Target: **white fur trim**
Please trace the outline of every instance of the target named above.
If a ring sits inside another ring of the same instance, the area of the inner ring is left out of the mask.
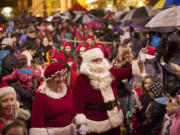
[[[107,111],[107,114],[109,118],[110,125],[114,128],[118,126],[122,123],[124,118],[123,115],[121,108],[119,111],[116,105],[112,110]],[[103,89],[102,88],[101,93],[104,99],[104,102],[114,101],[115,99],[115,97],[111,86],[107,87],[105,88],[107,89]]]
[[[140,71],[138,64],[138,62],[136,60],[132,62],[132,73],[134,76],[141,77],[145,77],[146,76],[145,69],[144,67],[142,74]]]
[[[87,122],[86,116],[83,114],[77,114],[74,118],[76,124],[79,125],[86,124]]]
[[[74,131],[76,130],[74,129],[72,124],[69,125],[64,127],[60,127],[56,128],[54,127],[40,128],[31,128],[30,131],[30,135],[76,135],[78,134]]]
[[[123,121],[123,113],[121,109],[119,112],[116,106],[114,110],[113,108],[113,111],[108,111],[108,113],[109,119],[102,121],[96,121],[88,119],[87,118],[87,123],[88,133],[102,133],[107,131],[113,128],[120,126],[120,125]]]
[[[32,135],[48,135],[47,129],[45,128],[32,128],[29,130],[29,134]]]
[[[39,87],[40,91],[39,92],[44,94],[48,96],[49,97],[53,98],[54,99],[60,99],[65,96],[67,92],[67,88],[65,84],[64,83],[63,89],[60,93],[56,93],[51,91],[47,86],[46,82],[45,82]]]
[[[49,77],[45,79],[45,81],[49,80],[53,79],[51,78],[55,76],[59,73],[64,73],[68,70],[64,69],[60,70],[62,71],[58,71],[54,73],[54,74]]]
[[[146,54],[146,59],[151,59],[155,58],[155,55],[152,55]]]
[[[83,58],[83,62],[88,62],[94,59],[100,58],[104,58],[103,53],[99,48],[93,48],[95,49],[91,49],[87,51],[85,53],[84,52],[82,56]]]
[[[0,97],[4,96],[4,95],[8,94],[12,93],[11,94],[15,95],[16,98],[16,93],[13,87],[7,86],[8,87],[4,87],[0,88]]]

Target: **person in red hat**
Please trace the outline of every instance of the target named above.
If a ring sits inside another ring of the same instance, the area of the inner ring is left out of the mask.
[[[23,54],[19,54],[17,57],[17,68],[9,75],[4,76],[2,79],[2,81],[11,81],[17,79],[18,83],[21,87],[25,88],[30,91],[32,90],[32,79],[35,78],[39,78],[41,74],[41,71],[40,70],[34,71],[33,66],[27,66],[27,57]]]
[[[40,36],[50,35],[48,36],[52,38],[52,35],[50,31],[46,28],[46,24],[41,24],[40,27],[41,27]]]
[[[67,87],[65,83],[65,79],[67,78],[67,70],[63,64],[58,62],[50,64],[44,71],[45,80],[43,84],[39,87],[39,91],[36,95],[33,103],[32,110],[32,117],[31,124],[30,135],[40,135],[38,134],[46,135],[50,135],[48,134],[55,135],[61,134],[66,135],[76,135],[75,131],[72,124],[73,112],[73,108],[72,93]]]
[[[87,43],[88,49],[97,48],[98,46],[96,42],[94,42],[93,37],[94,36],[88,35],[87,35],[85,39],[86,43]]]
[[[14,89],[15,88],[10,87],[6,82],[4,82],[0,84],[0,135],[4,126],[4,124],[6,121],[15,119],[16,102],[16,93]]]
[[[20,53],[17,57],[17,67],[11,74],[7,75],[2,78],[2,82],[3,81],[9,82],[8,83],[12,81],[16,81],[17,79],[17,82],[20,87],[20,88],[24,88],[29,92],[25,92],[23,91],[25,90],[18,91],[18,94],[20,94],[22,103],[23,103],[24,108],[31,110],[32,100],[33,93],[32,84],[32,80],[41,76],[41,71],[40,69],[36,70],[33,69],[33,66],[27,66],[27,59],[25,55],[21,54]],[[26,93],[26,95],[24,94],[25,93]],[[28,96],[28,98],[26,97]],[[27,94],[28,93],[28,95]]]
[[[71,69],[77,73],[77,74],[81,73],[79,72],[80,70],[80,66],[82,62],[82,54],[87,50],[87,46],[83,45],[84,44],[79,44],[76,49],[76,58],[71,67]]]
[[[77,78],[73,90],[73,99],[75,106],[75,110],[76,116],[74,117],[74,121],[78,128],[78,132],[82,135],[86,134],[91,135],[99,135],[97,134],[104,135],[120,135],[120,130],[119,126],[123,123],[123,115],[122,110],[118,102],[117,89],[117,80],[129,79],[132,78],[132,71],[131,66],[126,68],[122,68],[118,69],[112,68],[108,61],[104,57],[102,52],[99,48],[95,48],[87,51],[82,55],[83,59],[80,70],[80,73]]]
[[[64,50],[59,54],[58,55],[58,59],[64,62],[66,62],[71,66],[74,60],[74,59],[72,55],[72,42],[66,42],[64,45]]]

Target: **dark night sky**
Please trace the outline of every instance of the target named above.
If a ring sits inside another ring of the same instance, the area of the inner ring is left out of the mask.
[[[5,6],[16,7],[17,5],[17,0],[0,0],[0,7],[7,7]]]

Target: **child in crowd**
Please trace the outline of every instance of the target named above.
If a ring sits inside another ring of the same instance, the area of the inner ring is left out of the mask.
[[[177,110],[176,109],[178,105],[179,107],[178,102],[178,100],[176,100],[173,98],[169,98],[168,103],[167,101],[166,109],[167,113],[165,114],[162,126],[161,135],[169,135],[170,133],[170,128],[172,124],[172,120],[173,116],[176,112]]]
[[[133,106],[132,113],[132,117],[130,123],[131,121],[130,126],[131,132],[134,134],[138,134],[140,129],[141,125],[140,125],[142,120],[141,115],[141,113],[139,112],[142,108],[141,103],[142,90],[142,86],[141,82],[134,81],[132,85],[132,97],[131,95],[132,99]]]
[[[27,63],[27,59],[25,55],[21,54],[20,53],[17,57],[17,68],[9,75],[4,76],[2,79],[2,81],[8,81],[6,82],[13,80],[17,80],[17,86],[16,84],[15,89],[16,91],[18,96],[20,96],[20,99],[18,99],[22,106],[26,109],[31,109],[32,100],[34,93],[33,94],[32,80],[36,78],[39,78],[41,74],[41,70],[40,69],[36,70],[34,70],[32,65],[28,66]]]
[[[32,89],[32,79],[35,78],[39,78],[41,74],[41,72],[39,68],[37,71],[33,70],[33,66],[27,66],[27,59],[25,55],[21,54],[20,53],[17,57],[18,61],[17,59],[17,68],[9,75],[3,77],[2,80],[5,81],[9,81],[17,79],[18,83],[21,87],[25,88],[29,91],[33,90]]]

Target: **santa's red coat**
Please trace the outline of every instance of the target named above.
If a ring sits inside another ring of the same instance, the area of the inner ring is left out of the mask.
[[[104,121],[108,119],[109,119],[108,115],[106,111],[101,111],[87,110],[85,107],[86,102],[94,104],[103,103],[104,103],[104,100],[103,95],[102,95],[100,90],[95,90],[90,84],[90,82],[87,76],[83,74],[79,74],[79,75],[76,79],[75,85],[73,91],[73,99],[75,106],[75,110],[76,116],[83,114],[84,114],[86,118],[95,121]],[[114,68],[110,69],[110,71],[114,77],[115,78],[111,85],[115,99],[117,96],[117,80],[119,79],[121,80],[126,79],[130,79],[132,76],[132,71],[131,66],[127,68],[115,69]],[[83,117],[78,117],[76,118],[81,119]],[[80,119],[80,121],[82,122],[83,123]]]

